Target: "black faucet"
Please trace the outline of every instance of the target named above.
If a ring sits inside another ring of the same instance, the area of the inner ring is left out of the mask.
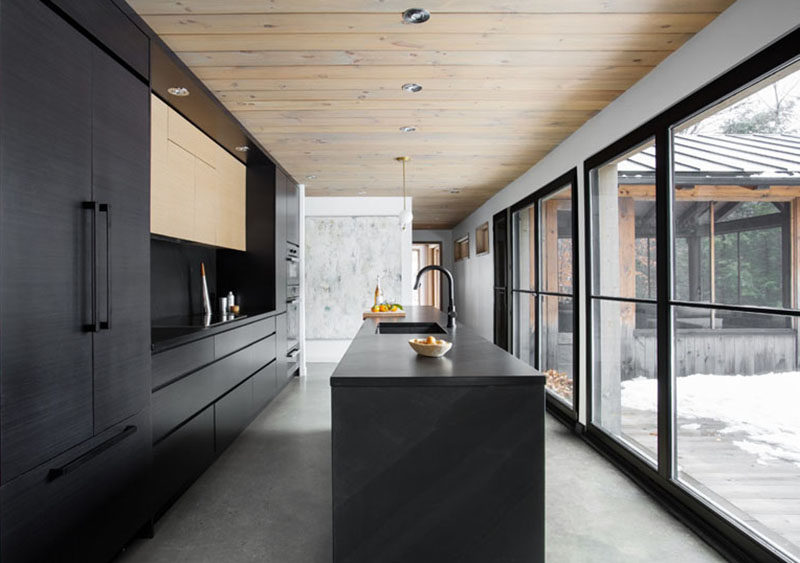
[[[449,283],[449,301],[447,313],[448,317],[447,328],[453,328],[455,325],[454,320],[456,316],[456,311],[454,303],[454,284],[452,274],[446,269],[437,265],[430,265],[425,267],[424,267],[418,272],[413,289],[416,290],[419,288],[422,276],[427,272],[433,270],[437,270],[444,274],[447,278]]]

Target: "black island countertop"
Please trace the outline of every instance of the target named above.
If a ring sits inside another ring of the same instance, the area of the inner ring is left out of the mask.
[[[447,328],[447,315],[433,307],[406,307],[406,318],[366,319],[331,377],[331,386],[375,386],[510,385],[544,384],[546,378],[542,373],[485,339],[472,329],[456,321],[456,328]],[[440,358],[429,358],[418,355],[408,344],[408,339],[428,336],[424,334],[377,334],[378,323],[393,322],[436,322],[447,334],[435,334],[436,338],[451,341],[454,345],[445,356]]]

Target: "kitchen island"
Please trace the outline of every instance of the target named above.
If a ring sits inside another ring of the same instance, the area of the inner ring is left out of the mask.
[[[333,519],[334,563],[371,562],[535,562],[544,561],[544,375],[457,322],[456,328],[446,329],[447,316],[433,307],[409,307],[405,319],[366,319],[331,378],[332,394]],[[433,336],[453,342],[453,348],[442,358],[419,357],[408,344],[409,338],[422,337],[427,333],[379,333],[379,325],[388,323],[401,330],[404,323],[427,323],[444,332]]]

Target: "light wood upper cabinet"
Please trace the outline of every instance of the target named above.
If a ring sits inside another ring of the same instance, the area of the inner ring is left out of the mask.
[[[194,240],[214,245],[220,245],[217,237],[218,219],[218,210],[221,204],[222,188],[219,181],[221,179],[214,168],[199,158],[195,158],[194,167],[195,186],[194,227]]]
[[[219,246],[241,250],[245,250],[246,246],[246,168],[236,159],[227,153],[223,151],[217,154],[217,172],[223,180],[219,183],[221,187],[220,202],[218,209],[218,221],[217,238]]]
[[[246,167],[157,97],[153,96],[151,119],[151,232],[157,234],[238,250],[246,250]]]

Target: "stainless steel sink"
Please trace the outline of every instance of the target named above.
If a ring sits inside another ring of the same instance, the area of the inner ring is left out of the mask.
[[[446,334],[446,332],[438,323],[432,322],[378,322],[376,333],[381,334]]]

